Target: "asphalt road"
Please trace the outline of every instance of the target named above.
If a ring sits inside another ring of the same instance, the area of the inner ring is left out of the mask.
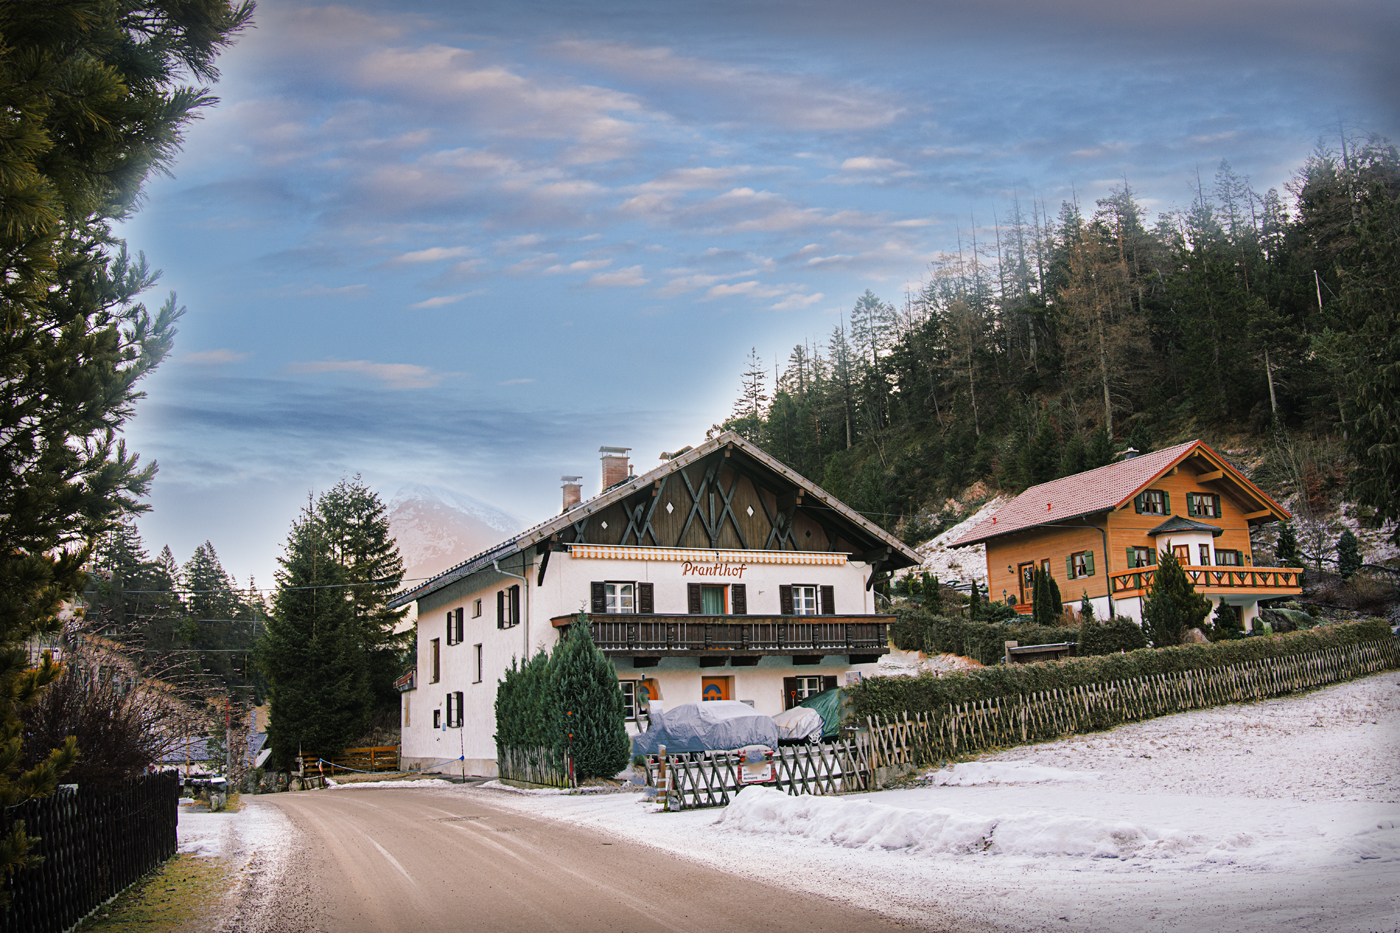
[[[279,807],[298,831],[276,866],[254,856],[227,928],[242,933],[370,933],[374,931],[520,931],[584,931],[758,933],[858,933],[907,929],[911,926],[835,901],[778,888],[712,869],[619,837],[490,805],[489,793],[388,789],[293,793],[253,798],[250,805]]]

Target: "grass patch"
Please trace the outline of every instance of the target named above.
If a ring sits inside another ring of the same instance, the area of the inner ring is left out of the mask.
[[[111,903],[102,907],[75,928],[78,933],[173,933],[186,930],[207,929],[231,883],[231,872],[222,860],[185,854],[178,854],[158,869],[132,885]]]

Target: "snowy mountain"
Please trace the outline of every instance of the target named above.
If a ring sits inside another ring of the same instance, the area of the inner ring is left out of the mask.
[[[493,546],[524,527],[520,520],[473,497],[440,487],[411,484],[401,488],[388,504],[390,530],[397,542],[405,566],[405,582],[427,578],[461,562]]]

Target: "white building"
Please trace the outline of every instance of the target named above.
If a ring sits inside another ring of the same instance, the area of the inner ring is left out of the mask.
[[[514,660],[551,647],[583,613],[600,648],[614,660],[634,731],[638,714],[648,702],[666,707],[709,699],[741,699],[770,716],[819,691],[874,673],[879,656],[888,651],[887,626],[892,617],[876,612],[871,586],[881,575],[919,563],[916,553],[818,487],[731,432],[682,452],[642,476],[630,476],[626,448],[602,448],[603,493],[581,502],[578,477],[565,477],[563,513],[395,597],[391,607],[416,602],[419,618],[417,672],[402,679],[402,758],[406,766],[495,775],[494,704],[497,682]]]

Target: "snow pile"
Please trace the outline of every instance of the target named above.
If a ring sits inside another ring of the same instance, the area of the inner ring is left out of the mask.
[[[1005,761],[989,762],[975,761],[954,765],[946,769],[932,772],[925,778],[923,783],[934,786],[969,786],[1015,784],[1033,784],[1057,782],[1091,782],[1101,780],[1102,774],[1095,772],[1075,771],[1038,765],[1027,761]]]
[[[328,778],[326,782],[328,790],[343,790],[349,788],[397,788],[431,786],[448,786],[454,782],[433,778],[402,780],[364,781],[340,783]]]
[[[744,789],[729,805],[718,822],[721,827],[744,832],[793,836],[851,849],[898,850],[911,855],[972,855],[1060,856],[1128,859],[1178,856],[1210,850],[1210,840],[1199,835],[1089,817],[1072,817],[1033,812],[990,816],[947,809],[914,810],[834,797],[790,796],[774,789],[754,786]],[[1229,844],[1235,848],[1248,841],[1236,839]]]
[[[930,572],[945,584],[957,581],[965,584],[975,580],[984,590],[987,582],[986,551],[984,544],[954,550],[947,546],[972,528],[988,518],[1008,502],[1008,498],[997,496],[988,501],[970,517],[915,549],[922,559],[920,566],[912,569],[907,573]]]

